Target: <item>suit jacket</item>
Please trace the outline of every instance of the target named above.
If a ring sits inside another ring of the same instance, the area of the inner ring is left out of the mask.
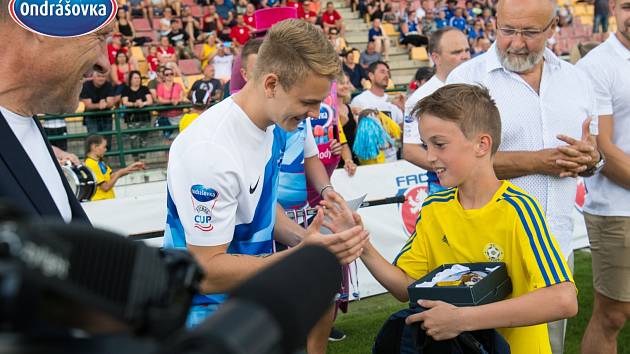
[[[21,209],[31,216],[62,220],[62,216],[39,173],[21,144],[17,139],[2,113],[0,111],[0,202],[5,201]],[[67,195],[72,213],[72,222],[89,223],[89,219],[71,189],[56,159],[46,136],[38,119],[33,117],[39,130],[61,179]]]

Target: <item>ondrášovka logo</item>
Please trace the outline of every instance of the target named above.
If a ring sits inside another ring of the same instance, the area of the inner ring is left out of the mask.
[[[57,1],[51,0],[10,0],[8,8],[11,16],[15,22],[26,29],[39,34],[55,37],[74,37],[84,35],[98,30],[106,25],[115,18],[118,7],[116,0],[61,0]]]
[[[409,236],[415,231],[416,222],[424,200],[428,195],[428,178],[426,174],[413,174],[415,175],[401,176],[396,177],[396,181],[398,188],[397,196],[404,195],[405,197],[405,202],[400,207],[401,216],[405,230]]]
[[[191,192],[194,212],[196,213],[193,217],[194,222],[193,227],[205,232],[212,231],[214,227],[211,223],[212,217],[212,211],[215,205],[219,195],[217,191],[211,188],[205,187],[199,183],[191,187]],[[210,207],[205,204],[210,202],[213,202]]]

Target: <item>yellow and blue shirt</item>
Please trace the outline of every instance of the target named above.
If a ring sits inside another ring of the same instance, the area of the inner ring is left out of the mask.
[[[564,282],[573,282],[572,275],[561,252],[556,240],[549,230],[543,213],[537,201],[525,192],[509,182],[504,181],[490,202],[480,209],[464,210],[458,200],[458,192],[456,188],[433,194],[425,199],[417,222],[416,229],[393,263],[414,279],[418,279],[443,264],[456,263],[489,262],[505,262],[514,289],[509,298],[515,298],[538,289]],[[509,343],[513,354],[522,354],[551,353],[546,323],[533,326],[497,329]]]
[[[101,184],[110,180],[111,178],[112,169],[103,161],[98,161],[91,158],[88,156],[84,162],[87,167],[93,172],[97,186],[97,189],[94,195],[90,200],[93,201],[99,200],[114,199],[115,197],[114,189],[113,187],[106,191],[102,190]]]

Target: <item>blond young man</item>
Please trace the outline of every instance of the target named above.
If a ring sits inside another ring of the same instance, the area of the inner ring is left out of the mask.
[[[320,244],[336,254],[341,263],[349,263],[358,257],[367,238],[367,232],[360,227],[340,220],[335,224],[341,232],[324,236],[318,232],[324,215],[318,215],[298,246],[289,250],[272,254],[273,233],[290,232],[295,224],[276,210],[278,173],[286,138],[284,131],[293,131],[305,118],[318,116],[320,103],[328,95],[332,82],[341,70],[336,53],[321,31],[315,26],[300,20],[285,20],[273,26],[260,48],[252,77],[241,91],[207,110],[176,139],[171,147],[168,171],[168,212],[164,247],[187,248],[207,273],[201,287],[202,295],[196,296],[187,325],[194,326],[210,315],[225,299],[223,293],[239,284],[263,268],[306,244]],[[316,333],[324,348],[328,333],[324,330]],[[313,340],[309,337],[309,353],[321,353],[321,346],[311,346]],[[330,188],[323,188],[320,194],[329,199]]]

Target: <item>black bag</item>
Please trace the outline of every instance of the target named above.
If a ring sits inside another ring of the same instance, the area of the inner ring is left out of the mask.
[[[396,353],[407,354],[510,354],[509,344],[505,340],[496,330],[482,330],[470,332],[464,332],[454,339],[442,341],[436,341],[426,334],[421,328],[418,322],[408,326],[405,322],[407,316],[424,311],[424,308],[417,307],[402,310],[389,317],[380,330],[373,346],[372,354],[392,354]]]

